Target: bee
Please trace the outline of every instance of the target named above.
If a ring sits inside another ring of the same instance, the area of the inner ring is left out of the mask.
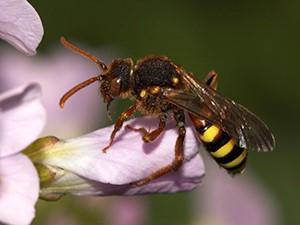
[[[260,151],[272,151],[275,145],[274,136],[264,122],[243,106],[217,92],[218,75],[212,70],[203,81],[198,80],[194,75],[164,56],[147,56],[139,60],[135,65],[131,58],[123,59],[115,59],[108,66],[97,58],[72,44],[62,37],[61,42],[64,46],[96,63],[101,73],[77,85],[64,94],[60,101],[61,109],[65,103],[74,93],[96,81],[100,82],[100,92],[107,107],[108,113],[110,103],[117,98],[128,98],[133,100],[133,104],[117,118],[108,145],[103,149],[104,153],[111,147],[118,131],[122,128],[123,122],[136,112],[158,118],[158,128],[148,132],[144,127],[136,128],[126,125],[127,129],[142,133],[143,142],[152,142],[164,131],[168,115],[172,114],[178,130],[178,134],[175,145],[175,156],[172,162],[146,177],[133,183],[136,186],[144,185],[170,172],[180,168],[184,160],[184,150],[183,145],[186,133],[186,115],[189,116],[201,141],[214,160],[230,174],[238,174],[243,172],[245,168],[249,149]]]

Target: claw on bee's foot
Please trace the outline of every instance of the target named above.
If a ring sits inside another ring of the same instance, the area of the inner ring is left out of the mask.
[[[112,146],[112,142],[110,142],[107,146],[102,149],[103,154],[104,153],[107,153],[107,150]]]
[[[103,154],[104,153],[107,153],[107,149],[109,148],[107,145],[106,147],[102,149]]]

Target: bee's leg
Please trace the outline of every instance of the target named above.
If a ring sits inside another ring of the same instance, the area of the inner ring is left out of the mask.
[[[104,148],[102,150],[105,154],[107,150],[107,149],[111,147],[114,139],[116,135],[117,132],[122,128],[123,122],[135,112],[136,108],[136,104],[130,106],[126,112],[122,112],[121,114],[117,120],[114,125],[114,128],[112,132],[110,137],[110,141],[108,145]]]
[[[204,79],[203,82],[207,85],[214,89],[215,90],[217,89],[218,83],[218,74],[213,70],[211,71],[210,71]]]
[[[178,110],[174,112],[174,114],[175,118],[177,127],[178,127],[178,136],[176,141],[175,150],[175,156],[174,160],[170,164],[163,167],[157,171],[153,173],[147,177],[141,180],[131,183],[132,185],[137,186],[142,186],[147,184],[153,180],[158,178],[172,171],[174,171],[180,168],[183,162],[184,158],[184,150],[183,145],[185,137],[186,132],[185,125],[184,113],[183,110]]]
[[[146,142],[151,142],[155,140],[162,132],[165,128],[167,116],[168,115],[164,114],[159,118],[159,127],[152,131],[148,131],[144,128],[135,128],[127,124],[125,128],[129,129],[136,132],[141,132],[143,136],[143,141]]]

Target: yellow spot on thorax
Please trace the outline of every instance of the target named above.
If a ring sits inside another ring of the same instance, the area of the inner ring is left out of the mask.
[[[140,96],[141,98],[145,97],[147,92],[146,93],[146,89],[145,91],[144,89],[140,91]]]
[[[179,82],[179,81],[178,77],[173,77],[172,80],[173,85],[177,85]]]
[[[152,95],[153,94],[158,94],[160,91],[161,90],[159,86],[154,86],[156,87],[151,87],[150,91]]]
[[[236,142],[232,139],[231,138],[228,142],[216,151],[215,152],[211,152],[211,156],[212,155],[217,158],[221,158],[225,156],[231,152],[234,147],[235,143]]]
[[[224,167],[227,168],[231,168],[239,165],[247,156],[248,150],[246,149],[244,149],[241,155],[234,160],[230,162],[225,164],[220,164]]]
[[[213,141],[216,137],[220,131],[220,130],[217,126],[213,125],[209,127],[202,135],[200,133],[199,135],[200,139],[205,142],[208,143]]]

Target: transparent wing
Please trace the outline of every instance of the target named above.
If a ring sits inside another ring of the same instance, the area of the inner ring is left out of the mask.
[[[198,80],[191,74],[183,74],[183,80],[187,86],[187,90],[166,89],[163,93],[167,101],[195,115],[205,119],[210,122],[217,125],[231,136],[236,139],[240,147],[251,149],[258,151],[272,151],[275,145],[275,140],[273,135],[265,123],[254,114],[244,107],[230,99],[223,96],[205,84]]]

